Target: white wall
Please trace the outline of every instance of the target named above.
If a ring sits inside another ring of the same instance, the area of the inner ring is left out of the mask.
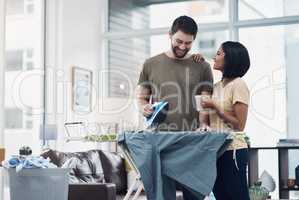
[[[287,67],[287,98],[287,114],[288,120],[287,118],[288,128],[288,138],[298,138],[299,140],[299,96],[298,83],[299,85],[298,78],[299,74],[298,63],[297,57],[295,56],[297,53],[299,49],[299,44],[293,44],[288,47],[289,49],[289,53],[293,52],[295,55],[289,56],[288,63],[286,63]]]
[[[290,40],[287,51],[288,53],[289,59],[287,59],[286,67],[287,79],[287,118],[288,116],[287,123],[288,127],[287,138],[295,138],[299,139],[299,98],[298,81],[298,77],[299,73],[297,56],[299,48],[298,40]],[[295,168],[299,163],[298,151],[289,151],[289,178],[295,178]],[[296,191],[297,198],[299,195],[298,191]]]
[[[102,74],[100,70],[105,68],[102,57],[103,51],[103,43],[101,35],[103,31],[103,16],[105,5],[105,1],[93,0],[86,0],[83,4],[82,0],[53,0],[47,1],[46,24],[46,55],[47,77],[47,98],[46,103],[47,107],[46,112],[48,113],[46,119],[47,123],[57,123],[58,129],[59,137],[65,137],[64,132],[63,123],[68,121],[103,122],[121,122],[125,120],[131,123],[137,122],[137,113],[132,99],[124,99],[98,98],[98,92],[103,89],[98,87],[98,82],[103,82],[97,78]],[[93,96],[93,112],[87,115],[78,115],[71,110],[71,70],[72,66],[77,66],[88,69],[93,70],[93,83],[94,87]],[[76,143],[77,148],[92,148],[93,145],[84,144],[79,147]],[[67,145],[59,143],[57,148],[62,147],[68,149]]]

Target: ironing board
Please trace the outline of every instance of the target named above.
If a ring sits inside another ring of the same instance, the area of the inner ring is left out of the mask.
[[[137,174],[132,184],[129,188],[123,200],[129,200],[133,194],[132,200],[136,200],[143,189],[145,189],[148,200],[157,199],[171,199],[168,197],[164,197],[165,195],[159,188],[164,188],[164,183],[154,182],[154,185],[158,188],[149,188],[149,182],[146,171],[145,173],[143,164],[146,164],[146,169],[151,162],[145,163],[145,160],[138,158],[139,153],[142,157],[142,152],[146,151],[147,147],[151,146],[154,148],[165,145],[166,151],[168,151],[181,142],[185,140],[186,144],[188,144],[192,143],[194,144],[182,146],[184,148],[189,145],[189,150],[194,146],[202,157],[196,156],[198,152],[193,152],[193,157],[189,158],[190,161],[203,159],[203,162],[207,162],[207,158],[206,153],[213,152],[213,163],[211,164],[209,173],[203,172],[199,173],[200,169],[192,169],[192,176],[186,177],[182,179],[177,178],[177,181],[181,181],[184,183],[202,197],[202,199],[211,192],[216,176],[216,156],[215,152],[222,152],[226,145],[232,140],[229,133],[222,133],[218,134],[206,132],[201,133],[197,132],[164,132],[142,131],[137,131],[125,132],[118,134],[90,135],[82,137],[76,137],[72,138],[70,133],[67,131],[68,134],[67,141],[79,140],[83,141],[100,142],[113,142],[117,144],[121,153],[133,171]],[[166,160],[161,160],[161,170],[170,163],[174,164],[175,159]],[[171,178],[176,179],[174,175],[173,176],[167,172],[162,172],[158,174],[153,174],[153,177],[162,173],[164,173]],[[201,182],[205,179],[204,174],[212,174],[208,176],[208,182]],[[203,142],[202,149],[198,148],[201,146],[197,143]],[[162,149],[154,153],[163,153]],[[161,154],[161,159],[165,159],[165,155]],[[187,181],[188,179],[192,180],[193,184]],[[217,146],[210,146],[216,142]],[[134,190],[137,186],[137,190],[134,194]],[[181,153],[179,148],[177,152]],[[182,172],[180,169],[176,172]],[[69,124],[65,124],[66,128]],[[201,150],[205,150],[204,154]],[[197,162],[196,166],[201,162]],[[176,191],[172,186],[172,190]],[[194,174],[195,179],[192,178]]]

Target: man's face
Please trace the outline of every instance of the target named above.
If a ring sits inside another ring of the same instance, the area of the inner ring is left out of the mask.
[[[171,47],[174,55],[176,58],[184,58],[187,53],[188,53],[192,46],[194,39],[193,35],[187,34],[179,30],[174,35],[170,34],[171,43]]]

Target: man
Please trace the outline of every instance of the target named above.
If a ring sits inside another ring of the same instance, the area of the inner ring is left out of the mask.
[[[147,59],[144,64],[139,77],[137,95],[138,101],[141,111],[144,116],[149,116],[153,113],[152,103],[164,100],[169,103],[169,107],[166,118],[163,123],[158,125],[158,130],[177,131],[185,131],[196,130],[199,126],[198,113],[195,106],[194,97],[197,94],[211,93],[213,85],[213,79],[211,69],[207,62],[195,62],[192,56],[187,52],[189,52],[196,37],[197,31],[197,25],[193,19],[187,16],[179,16],[173,23],[169,33],[171,47],[168,51]],[[191,192],[184,188],[183,189],[184,200],[194,200],[198,199]],[[204,117],[203,113],[200,117]]]
[[[211,93],[213,83],[213,79],[211,69],[207,62],[195,62],[191,54],[187,54],[191,48],[197,33],[197,25],[193,19],[187,16],[180,16],[174,21],[169,33],[171,44],[171,49],[166,52],[150,58],[146,60],[143,66],[138,83],[137,97],[141,111],[144,116],[148,116],[152,114],[153,111],[151,103],[163,100],[169,102],[169,107],[166,118],[163,123],[159,125],[158,130],[170,130],[174,131],[187,130],[196,130],[199,126],[198,113],[195,107],[194,97],[196,94]]]

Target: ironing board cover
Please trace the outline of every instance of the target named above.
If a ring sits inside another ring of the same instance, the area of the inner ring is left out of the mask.
[[[175,183],[176,181],[182,184],[191,192],[198,196],[198,200],[202,199],[211,192],[216,178],[216,162],[218,152],[222,152],[231,140],[228,133],[208,132],[201,133],[197,132],[158,132],[143,131],[139,132],[125,132],[119,135],[118,142],[127,147],[141,175],[142,180],[148,200],[164,200],[175,199],[175,194],[176,188]]]

